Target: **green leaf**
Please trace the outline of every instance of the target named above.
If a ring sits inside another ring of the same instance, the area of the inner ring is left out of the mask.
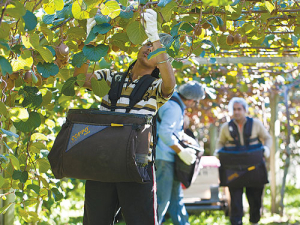
[[[111,63],[108,62],[104,59],[106,58],[102,58],[99,62],[99,66],[100,68],[105,69],[105,68],[108,69],[111,67]]]
[[[187,33],[188,33],[194,30],[194,29],[190,23],[185,23],[181,26],[180,30],[185,31]]]
[[[294,32],[296,35],[300,35],[300,26],[296,26],[294,30]]]
[[[13,166],[16,170],[19,170],[20,168],[19,161],[14,155],[10,154],[5,156],[10,159],[11,159],[11,162]]]
[[[28,172],[27,171],[23,171],[20,178],[19,179],[21,183],[25,183],[28,179]]]
[[[128,0],[121,0],[119,1],[123,6],[127,6]]]
[[[36,108],[40,106],[42,102],[42,94],[40,93],[38,88],[36,87],[25,86],[23,89],[20,89],[24,96],[24,101],[23,99],[22,105],[23,107],[32,108]]]
[[[224,23],[221,17],[217,16],[215,16],[217,23],[221,28],[224,24]]]
[[[230,4],[231,3],[233,2],[230,0],[203,0],[202,2],[204,6],[217,6],[217,7],[221,6],[225,6]]]
[[[48,63],[52,62],[53,60],[53,56],[52,52],[46,47],[40,46],[36,49],[38,51],[44,60]]]
[[[72,27],[67,30],[67,34],[68,38],[77,39],[82,39],[86,37],[86,33],[85,29],[84,29],[80,27]]]
[[[55,201],[59,201],[64,197],[62,193],[56,188],[52,188],[51,190],[53,194]]]
[[[95,95],[100,96],[98,97],[102,97],[109,93],[110,88],[104,79],[103,79],[99,81],[97,79],[93,78],[91,80],[92,89]]]
[[[89,13],[90,12],[86,11],[88,7],[86,3],[82,0],[76,0],[78,1],[74,1],[72,5],[72,13],[75,19],[81,20],[91,18],[89,17]]]
[[[10,109],[9,114],[10,118],[13,122],[17,122],[22,121],[20,120],[26,121],[29,117],[28,111],[25,108],[18,107]]]
[[[93,27],[92,32],[99,34],[105,34],[112,28],[114,28],[108,23],[104,23],[102,24],[98,24]]]
[[[31,12],[27,10],[25,16],[24,14],[23,18],[25,22],[25,29],[27,29],[29,31],[33,30],[33,28],[34,30],[37,24],[37,19],[35,15]]]
[[[241,0],[236,0],[231,4],[230,5],[230,6],[234,6],[238,4],[240,1]]]
[[[0,114],[1,114],[6,117],[8,115],[8,111],[5,105],[1,100],[0,102]]]
[[[182,23],[183,22],[180,22],[178,23],[172,27],[171,32],[170,30],[170,34],[174,37],[177,36]]]
[[[75,94],[74,86],[76,81],[77,81],[77,77],[72,77],[68,79],[64,84],[61,91],[62,93],[63,94],[67,96],[74,96]]]
[[[6,22],[2,21],[1,26],[0,39],[5,39],[3,40],[9,39],[10,29],[10,25]]]
[[[160,0],[158,4],[156,5],[163,8],[164,7],[172,1],[173,0]]]
[[[11,50],[9,44],[8,45],[8,40],[0,40],[0,47],[1,45],[3,49],[7,51],[7,50]]]
[[[41,159],[37,159],[37,162],[36,160],[40,173],[45,173],[51,168],[50,164],[48,160],[44,158],[39,158]]]
[[[43,22],[46,24],[52,24],[55,18],[55,14],[51,14],[53,15],[44,15],[43,18]]]
[[[18,137],[20,136],[10,131],[6,130],[2,128],[0,128],[0,129],[2,132],[2,133],[7,135],[11,137],[12,136],[17,137],[15,138],[20,138]]]
[[[63,9],[64,8],[64,4],[63,0],[49,0],[49,2],[45,4],[43,4],[43,7],[46,13],[49,14],[53,14],[57,11],[59,11]]]
[[[41,133],[35,133],[31,135],[31,139],[32,141],[37,140],[42,140],[46,141],[49,139],[46,137],[47,136]]]
[[[7,73],[10,74],[13,72],[12,67],[8,60],[2,56],[0,56],[0,62],[1,70],[3,75],[6,75]]]
[[[24,132],[30,132],[34,130],[35,129],[40,126],[41,122],[41,118],[39,113],[35,112],[31,112],[30,111],[28,120],[24,122],[25,121],[13,122],[13,123],[17,130]]]
[[[132,43],[137,45],[138,44],[142,44],[147,38],[147,34],[146,36],[145,30],[141,23],[139,21],[135,21],[127,25],[126,31],[129,39]]]
[[[101,44],[96,46],[90,45],[84,46],[83,48],[83,52],[86,57],[91,61],[99,61],[101,57],[103,57],[107,55],[109,47],[108,45]]]
[[[34,207],[38,202],[38,200],[36,199],[27,199],[29,200],[25,200],[24,205],[28,206],[29,207]],[[32,212],[28,212],[29,216],[31,213]],[[32,218],[30,218],[30,221],[32,221]]]
[[[46,106],[51,102],[52,98],[52,92],[48,91],[47,92],[42,98],[43,98],[42,102],[40,106]]]
[[[12,177],[14,180],[19,180],[22,174],[22,171],[18,170],[14,170]]]
[[[13,203],[13,202],[10,203],[1,208],[0,209],[0,214],[5,214],[10,207]]]
[[[81,87],[84,85],[86,78],[85,74],[79,74],[77,77],[76,75],[77,79],[77,84]],[[103,68],[102,66],[101,68]]]
[[[32,190],[37,194],[39,194],[40,191],[40,187],[37,185],[33,184],[29,184],[28,186],[27,184],[27,189]]]
[[[175,59],[172,63],[172,67],[176,69],[181,69],[183,65],[183,62],[179,61],[175,61]]]
[[[120,10],[121,10],[119,5],[117,1],[108,1],[104,4],[106,5],[101,9],[101,13],[106,16],[110,16],[113,19],[120,15]]]
[[[5,9],[5,14],[8,14],[10,16],[16,18],[14,19],[19,19],[26,14],[26,10],[24,6],[24,4],[23,4],[19,1],[15,1],[11,2],[11,4],[8,4],[6,10]]]
[[[31,67],[33,63],[33,59],[31,53],[31,51],[27,50],[26,50],[16,59],[18,60],[13,60],[12,63],[13,71],[16,71],[24,69],[27,70]]]
[[[44,78],[48,78],[50,76],[54,76],[59,72],[59,68],[56,64],[52,63],[41,63],[39,62],[37,66],[36,66],[38,71]]]
[[[201,42],[205,44],[210,45],[212,47],[213,47],[215,53],[216,53],[216,49],[213,43],[209,40],[202,40]]]
[[[265,5],[267,9],[269,12],[270,14],[275,8],[275,7],[271,2],[267,1],[265,1]]]
[[[80,68],[84,62],[85,63],[87,61],[87,57],[85,56],[83,52],[78,52],[80,53],[77,53],[73,56],[72,63],[73,66],[76,67]]]
[[[94,18],[97,24],[108,23],[110,22],[111,18],[107,16],[105,16],[100,13],[99,14],[97,13]]]

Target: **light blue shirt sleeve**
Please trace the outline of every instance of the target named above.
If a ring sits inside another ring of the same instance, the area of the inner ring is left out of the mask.
[[[172,134],[174,133],[178,135],[178,134],[182,129],[183,122],[183,118],[182,111],[180,107],[176,102],[172,101],[168,101],[165,105],[162,106],[158,112],[161,120],[160,124],[157,131],[159,139],[161,139],[164,144],[168,146],[171,146],[178,143],[178,142],[177,138]]]

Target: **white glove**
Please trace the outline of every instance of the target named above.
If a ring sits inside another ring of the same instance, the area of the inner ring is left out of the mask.
[[[270,154],[270,149],[266,146],[264,146],[264,154],[265,158],[269,158]]]
[[[157,24],[157,14],[154,10],[150,9],[146,9],[144,15],[143,13],[143,17],[145,25],[145,31],[148,37],[151,42],[156,42],[154,41],[160,40],[158,33]]]
[[[195,150],[191,148],[186,148],[184,149],[178,153],[178,155],[183,162],[188,165],[190,165],[194,163],[196,159],[196,150]]]
[[[94,18],[89,18],[88,17],[86,26],[87,30],[87,37],[88,37],[91,30],[96,24],[96,22]]]

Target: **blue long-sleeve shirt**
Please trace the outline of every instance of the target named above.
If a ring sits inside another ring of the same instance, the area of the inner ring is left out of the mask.
[[[174,150],[172,150],[169,146],[175,145],[179,142],[177,138],[172,134],[174,133],[178,138],[182,137],[183,133],[183,115],[182,110],[179,104],[174,101],[170,100],[164,104],[158,111],[159,118],[161,119],[161,122],[157,122],[157,126],[158,142],[156,148],[156,159],[174,162],[174,155],[176,154]],[[177,92],[172,95],[179,99],[180,103],[184,110],[186,107],[185,105],[179,96]]]

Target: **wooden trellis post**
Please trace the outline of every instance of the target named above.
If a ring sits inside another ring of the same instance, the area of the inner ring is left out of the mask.
[[[279,160],[279,149],[278,151],[279,145],[278,139],[280,132],[280,122],[278,119],[278,112],[279,94],[276,92],[271,92],[270,101],[271,114],[270,129],[270,133],[272,137],[272,146],[270,156],[270,178],[271,200],[271,210],[272,214],[275,213],[279,213],[279,199],[275,197],[279,195],[279,189],[280,175]]]

